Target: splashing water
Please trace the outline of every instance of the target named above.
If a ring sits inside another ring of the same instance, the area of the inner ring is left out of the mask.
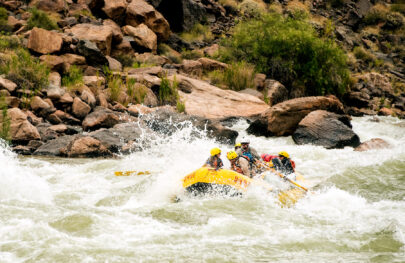
[[[188,124],[182,125],[170,136],[153,137],[142,152],[135,152],[120,159],[74,159],[23,157],[16,156],[2,143],[0,147],[0,180],[0,262],[289,262],[404,262],[405,202],[405,122],[392,118],[382,118],[380,123],[370,122],[368,117],[353,119],[353,128],[363,141],[379,137],[390,143],[392,148],[357,153],[351,148],[329,150],[316,146],[296,146],[290,137],[273,138],[251,137],[251,145],[261,153],[276,153],[282,150],[288,151],[296,163],[298,169],[314,187],[314,193],[308,195],[291,208],[281,208],[274,196],[258,189],[252,189],[242,198],[215,197],[187,198],[178,203],[172,203],[173,196],[182,194],[181,178],[200,167],[208,157],[210,149],[219,145]],[[151,171],[149,175],[116,177],[113,172],[126,170]],[[247,122],[239,121],[232,128],[240,131],[240,137],[246,136]],[[219,144],[223,153],[234,147]],[[229,168],[229,163],[223,154],[224,165]],[[145,132],[142,136],[146,140],[152,136]]]

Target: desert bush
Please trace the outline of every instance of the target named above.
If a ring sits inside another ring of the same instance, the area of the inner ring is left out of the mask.
[[[223,42],[224,48],[221,53],[221,60],[228,62],[245,61],[256,66],[256,70],[282,82],[285,86],[290,87],[294,84],[301,86],[306,86],[306,95],[314,95],[333,94],[340,95],[344,93],[346,89],[349,73],[345,53],[332,40],[319,38],[315,31],[305,19],[299,18],[284,17],[275,13],[263,15],[261,19],[251,20],[253,21],[242,22],[235,27],[235,31],[232,37]]]
[[[208,25],[204,25],[197,23],[192,27],[192,29],[186,32],[184,32],[181,34],[181,38],[183,38],[185,40],[190,42],[195,41],[209,41],[213,40],[213,36],[210,29]]]
[[[358,46],[353,49],[353,52],[356,58],[364,61],[365,62],[372,62],[376,59],[375,56],[362,47],[360,46]]]
[[[0,7],[0,32],[10,32],[11,30],[11,29],[7,24],[8,16],[6,8]]]
[[[62,77],[62,85],[67,87],[69,88],[73,88],[81,84],[83,84],[83,73],[82,69],[74,65],[72,65],[69,69],[69,71],[63,76]]]
[[[375,25],[379,23],[384,22],[386,21],[387,15],[389,11],[387,7],[382,4],[377,4],[370,9],[363,19],[363,22],[368,25]]]
[[[3,51],[10,50],[15,50],[22,47],[22,42],[20,38],[14,35],[10,36],[4,35],[0,35],[0,51],[5,52]]]
[[[266,10],[266,7],[264,3],[260,1],[250,0],[244,0],[239,6],[240,12],[246,17],[252,18],[256,17],[256,18],[261,16]]]
[[[0,119],[0,139],[2,139],[7,142],[8,142],[11,140],[10,135],[10,128],[11,122],[9,117],[8,116],[8,106],[5,101],[5,97],[4,96],[0,96],[0,108],[1,112]]]
[[[233,63],[225,70],[215,70],[208,74],[212,84],[219,84],[219,86],[224,86],[228,88],[233,90],[238,91],[248,88],[254,88],[254,76],[255,72],[253,66],[246,63],[247,62],[241,61],[243,62],[237,62]]]
[[[401,28],[404,24],[404,17],[401,13],[397,12],[389,12],[386,17],[386,21],[383,27],[385,29],[391,29],[393,30]]]
[[[16,83],[22,89],[31,91],[35,93],[45,87],[48,83],[49,68],[44,64],[40,62],[37,58],[31,57],[30,53],[27,50],[19,48],[15,52],[8,61],[4,61],[0,65],[0,75],[5,73],[6,78]]]
[[[36,8],[32,8],[29,12],[31,13],[31,15],[27,22],[27,29],[31,29],[35,27],[42,28],[48,30],[54,30],[58,29],[57,23],[50,18],[46,13]]]
[[[405,4],[403,1],[402,3],[398,3],[392,4],[390,8],[391,8],[391,11],[396,12],[398,12],[404,15],[405,15]]]
[[[181,53],[182,58],[185,59],[197,59],[203,57],[203,52],[196,50],[183,50]]]
[[[176,105],[178,100],[179,100],[178,89],[178,84],[175,77],[173,81],[171,81],[167,78],[167,74],[163,74],[161,77],[161,82],[158,94],[158,97],[160,104],[165,105],[165,104]]]

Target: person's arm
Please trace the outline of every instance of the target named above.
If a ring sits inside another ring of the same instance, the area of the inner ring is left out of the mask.
[[[257,151],[253,148],[249,149],[251,150],[251,153],[254,158],[258,160],[260,160],[261,159]]]
[[[251,177],[251,173],[249,167],[249,163],[246,159],[242,157],[242,158],[239,159],[239,163],[241,167],[242,171],[245,176]]]

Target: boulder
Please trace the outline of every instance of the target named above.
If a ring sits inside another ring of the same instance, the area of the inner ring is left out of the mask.
[[[104,87],[105,83],[105,78],[100,76],[83,76],[83,81],[86,86],[91,87],[97,90],[98,89],[101,87]]]
[[[17,87],[17,85],[13,82],[0,76],[0,88],[2,88],[6,89],[10,92],[13,92]]]
[[[238,92],[240,93],[245,94],[248,94],[256,97],[260,99],[260,100],[264,100],[264,96],[263,93],[260,92],[255,89],[249,88],[245,89],[242,90]]]
[[[281,102],[288,100],[288,91],[283,84],[275,80],[270,79],[266,79],[264,84],[264,88],[266,91],[266,96],[268,100],[268,105],[272,106]]]
[[[138,54],[136,56],[136,61],[140,63],[147,64],[151,64],[161,66],[169,62],[169,60],[165,57],[157,55],[154,54],[149,52],[144,52],[146,53]]]
[[[207,82],[191,78],[181,75],[177,75],[176,78],[180,86],[184,86],[189,88],[189,92],[179,91],[180,98],[185,104],[185,112],[190,115],[193,115],[211,119],[218,119],[228,117],[248,117],[260,114],[269,108],[268,105],[256,97],[247,94],[243,94],[230,90],[224,90],[209,84]]]
[[[136,104],[138,105],[132,105],[128,107],[128,113],[132,115],[133,116],[137,117],[141,115],[148,114],[154,111],[154,109],[152,109],[141,104]]]
[[[27,142],[31,140],[40,140],[40,135],[38,131],[35,126],[34,126],[28,121],[27,116],[24,112],[17,108],[12,108],[7,111],[7,114],[10,121],[10,134],[12,142]],[[3,117],[0,113],[0,122],[3,126]]]
[[[31,2],[30,6],[34,6],[40,10],[50,12],[54,12],[58,13],[61,12],[66,11],[68,7],[66,1],[64,0],[39,0],[35,1],[31,1]]]
[[[7,20],[7,24],[11,29],[13,32],[17,30],[22,27],[22,26],[27,23],[25,21],[16,19],[14,16],[10,15]]]
[[[123,40],[123,34],[122,34],[120,26],[112,20],[111,19],[107,19],[103,21],[103,24],[110,27],[113,33],[113,40],[112,38],[113,44],[118,44],[122,42]]]
[[[127,4],[126,0],[104,0],[104,6],[102,9],[108,17],[114,20],[121,20],[122,17],[126,10]]]
[[[7,96],[6,98],[5,96],[5,100],[6,106],[7,104],[9,108],[15,108],[19,107],[19,106],[21,102],[22,101],[18,98],[13,96]]]
[[[110,55],[113,32],[110,26],[101,25],[97,25],[85,23],[83,24],[79,24],[66,31],[71,33],[77,38],[81,40],[88,40],[96,44],[99,50],[105,55]]]
[[[78,136],[68,144],[66,148],[66,155],[71,158],[74,157],[93,157],[108,156],[112,156],[112,153],[109,151],[107,149],[104,145],[102,145],[100,141],[92,137],[88,136]]]
[[[89,133],[89,136],[95,138],[101,142],[108,150],[114,153],[118,153],[122,152],[123,147],[129,142],[138,142],[139,147],[142,146],[142,136],[146,131],[148,135],[148,139],[153,139],[155,133],[147,127],[140,127],[140,123],[123,123],[115,125],[113,128],[105,129],[100,129],[96,131]],[[138,147],[139,151],[142,148]]]
[[[59,102],[63,104],[69,104],[73,103],[73,99],[71,95],[69,93],[65,93],[61,98],[60,96]]]
[[[362,143],[353,150],[356,151],[365,151],[379,149],[383,149],[390,148],[391,146],[389,143],[384,140],[380,138],[373,138],[373,139],[366,141]]]
[[[36,127],[41,137],[41,141],[46,142],[53,140],[59,137],[59,134],[54,130],[50,129],[51,125],[52,124],[46,123],[42,123],[36,126]]]
[[[261,73],[257,73],[254,78],[255,88],[260,91],[264,89],[265,85],[266,77],[266,75]]]
[[[31,31],[28,41],[27,47],[32,50],[38,53],[43,54],[50,54],[61,50],[63,42],[62,36],[58,33],[50,31],[40,28],[34,27]]]
[[[112,111],[108,109],[101,107],[96,107],[95,111],[88,115],[86,117],[83,121],[82,125],[84,130],[95,130],[101,128],[110,128],[119,123],[120,121],[118,116]]]
[[[34,155],[53,156],[64,156],[65,150],[69,143],[74,140],[75,136],[69,135],[65,135],[49,141],[37,149],[34,153]]]
[[[81,119],[87,116],[87,114],[91,111],[91,107],[87,104],[83,102],[80,98],[76,97],[75,97],[73,101],[72,109],[72,113],[77,117]]]
[[[67,27],[71,27],[77,24],[78,24],[78,22],[76,18],[74,17],[67,17],[65,18],[60,20],[56,23],[62,28]]]
[[[85,57],[75,54],[67,53],[60,56],[60,57],[63,61],[65,64],[74,65],[84,65],[86,64],[86,60]]]
[[[95,43],[92,42],[88,40],[80,40],[77,46],[78,53],[84,56],[88,62],[89,65],[100,66],[104,65],[108,63],[108,61],[105,56],[100,50]]]
[[[38,117],[32,112],[28,110],[24,112],[27,116],[27,120],[32,124],[35,126],[36,126],[41,123],[43,122],[43,118],[39,117]]]
[[[381,116],[395,116],[395,114],[393,110],[394,109],[390,109],[388,108],[384,107],[382,108],[378,111],[378,115]]]
[[[67,125],[63,124],[59,124],[57,125],[53,125],[49,127],[49,129],[58,133],[64,133],[66,132],[68,128],[67,129]]]
[[[108,61],[108,66],[110,70],[115,71],[120,71],[121,73],[122,69],[122,64],[117,60],[109,56],[106,56],[106,58]]]
[[[54,55],[43,55],[38,58],[52,70],[59,71],[64,71],[65,64],[63,59],[61,57]]]
[[[49,109],[50,107],[50,105],[43,100],[38,96],[34,96],[31,100],[31,101],[30,105],[32,110],[36,111],[40,111],[45,109]]]
[[[148,4],[145,0],[133,0],[128,6],[126,12],[126,24],[130,25],[135,27],[143,23],[147,25],[152,31],[156,33],[157,36],[160,41],[164,41],[168,39],[170,34],[170,28],[169,24],[165,18],[157,11],[155,9],[152,5]]]
[[[167,135],[171,135],[177,131],[182,128],[186,128],[191,126],[203,131],[206,131],[207,136],[211,138],[215,138],[219,142],[223,143],[234,144],[235,140],[238,135],[238,132],[225,127],[217,120],[211,120],[196,116],[190,116],[182,114],[163,108],[155,111],[149,114],[144,115],[142,118],[147,124],[150,128],[156,132]],[[195,133],[192,135],[198,137],[202,135],[198,133]]]
[[[152,51],[154,53],[156,52],[157,46],[157,37],[155,33],[151,30],[145,24],[141,24],[135,27],[128,25],[124,26],[123,28],[123,32],[127,35],[131,36],[134,40],[134,44],[133,47],[136,51],[141,52],[148,52]]]
[[[65,89],[60,87],[61,86],[57,86],[50,84],[46,89],[47,97],[51,99],[58,100],[66,93]]]
[[[344,93],[343,99],[346,105],[354,107],[361,108],[368,107],[369,105],[370,96],[367,93],[363,92],[349,92],[345,94]]]
[[[80,97],[82,101],[86,103],[92,108],[96,106],[96,99],[94,95],[90,89],[84,89],[82,92]]]
[[[206,47],[203,49],[204,55],[211,57],[212,57],[218,54],[219,50],[219,45],[217,44],[213,44],[213,45]]]
[[[340,114],[344,113],[343,105],[336,97],[332,96],[322,97],[324,96],[318,96],[316,97],[306,97],[289,100],[279,103],[269,108],[261,114],[260,118],[250,125],[250,133],[258,136],[262,135],[267,136],[285,136],[292,135],[301,120],[309,113],[316,110],[325,110]],[[252,128],[256,126],[256,130]]]
[[[61,75],[57,72],[51,72],[48,77],[48,79],[50,86],[62,87],[61,86]]]
[[[201,76],[203,72],[203,66],[201,62],[194,60],[189,60],[185,59],[181,65],[180,70],[184,73],[193,76]]]
[[[147,88],[145,98],[144,96],[143,104],[150,107],[154,107],[158,106],[158,99],[156,95],[154,93],[150,88]]]
[[[222,62],[212,59],[204,57],[203,58],[199,58],[197,61],[201,63],[203,68],[203,70],[207,71],[220,70],[224,70],[228,68],[228,65]]]
[[[347,124],[351,122],[349,120],[345,115],[340,115],[322,110],[318,110],[310,113],[299,123],[298,127],[292,136],[295,143],[300,145],[307,144],[322,146],[329,149],[342,148],[346,146],[357,147],[360,143],[360,139]]]

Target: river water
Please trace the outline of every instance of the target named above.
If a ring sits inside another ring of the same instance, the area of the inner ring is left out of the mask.
[[[353,128],[363,141],[379,136],[391,144],[393,148],[355,153],[352,148],[329,150],[314,146],[296,146],[290,137],[275,138],[251,137],[251,145],[261,153],[276,153],[282,150],[288,151],[297,164],[297,168],[307,179],[306,186],[314,186],[311,193],[289,208],[282,208],[273,194],[259,188],[251,188],[244,197],[216,197],[196,198],[182,197],[180,202],[173,202],[174,196],[182,196],[181,178],[201,166],[216,143],[202,136],[192,139],[193,127],[181,129],[170,137],[156,139],[151,147],[119,159],[75,159],[19,157],[9,151],[4,145],[0,146],[0,262],[405,262],[405,121],[386,117],[372,123],[370,116],[352,120]],[[149,175],[118,177],[113,172],[127,170],[150,171]],[[247,125],[246,121],[240,121],[233,126],[243,136]],[[231,149],[226,145],[220,145],[224,154]],[[223,153],[224,165],[230,166]]]

